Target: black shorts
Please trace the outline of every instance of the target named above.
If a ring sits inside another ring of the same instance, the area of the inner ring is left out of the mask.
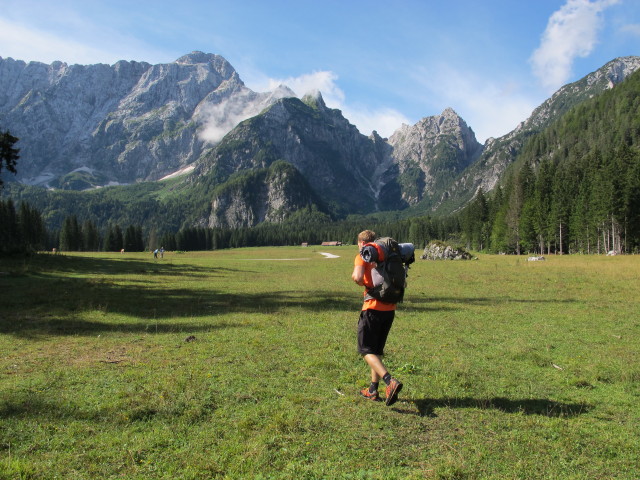
[[[361,310],[358,326],[358,351],[361,355],[372,354],[382,356],[384,353],[384,347],[394,319],[395,311]]]

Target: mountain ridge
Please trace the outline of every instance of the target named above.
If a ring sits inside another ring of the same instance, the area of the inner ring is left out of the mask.
[[[208,147],[207,129],[230,129],[234,125],[224,125],[228,117],[250,116],[290,91],[281,89],[265,94],[256,93],[247,88],[231,65],[222,56],[193,52],[169,64],[152,65],[144,62],[120,61],[111,66],[100,64],[85,66],[55,62],[51,65],[0,58],[0,122],[25,140],[21,146],[22,163],[18,180],[24,183],[65,188],[64,177],[81,169],[100,172],[100,178],[87,178],[84,187],[130,183],[159,179],[196,161]]]
[[[161,180],[179,171],[192,171],[180,178],[184,188],[203,196],[192,204],[208,206],[183,216],[198,226],[251,227],[263,221],[281,221],[297,209],[312,206],[334,218],[385,211],[406,211],[412,214],[447,214],[469,201],[480,187],[489,192],[530,136],[583,100],[610,88],[640,67],[640,57],[617,58],[581,80],[563,87],[509,134],[480,145],[471,127],[451,108],[402,127],[385,140],[374,131],[366,137],[336,109],[328,108],[319,92],[313,92],[300,99],[284,85],[271,92],[257,93],[247,88],[231,65],[220,55],[192,52],[169,64],[154,65],[121,61],[113,65],[69,66],[58,61],[51,65],[0,59],[0,124],[22,138],[20,180],[33,180],[36,173],[42,177],[40,184],[79,190],[97,185]],[[297,171],[280,168],[277,183],[268,172],[273,165],[284,161]],[[243,192],[224,183],[246,174]],[[59,108],[68,124],[47,125]],[[104,85],[99,92],[81,88],[83,78],[88,86]],[[30,162],[36,154],[44,158],[46,163]],[[286,195],[274,195],[276,183]],[[15,130],[21,119],[28,127]],[[274,201],[273,208],[260,203]],[[225,209],[240,213],[228,216]],[[259,169],[260,175],[247,173]]]
[[[451,185],[451,189],[459,194],[456,202],[443,203],[437,207],[445,212],[454,210],[471,199],[480,188],[486,193],[493,190],[499,179],[521,150],[528,138],[539,132],[551,123],[569,111],[572,107],[585,100],[612,88],[633,73],[640,69],[640,56],[627,56],[614,59],[577,81],[563,86],[534,110],[530,116],[524,120],[512,131],[498,138],[489,138],[485,143],[483,152],[477,162],[459,176]]]

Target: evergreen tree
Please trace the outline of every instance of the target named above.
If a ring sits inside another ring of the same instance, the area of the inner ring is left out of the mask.
[[[65,218],[60,234],[60,249],[63,251],[80,251],[83,245],[82,236],[77,217],[73,215]]]
[[[8,130],[4,132],[0,132],[0,174],[1,175],[3,168],[10,172],[15,174],[17,173],[16,166],[17,161],[19,158],[19,149],[14,148],[14,145],[18,142],[18,138],[11,135]],[[0,190],[3,186],[3,182],[1,176],[0,177]]]
[[[86,220],[82,226],[82,243],[84,251],[99,251],[100,247],[100,236],[97,228],[95,224],[90,220]]]
[[[26,250],[31,251],[37,251],[45,249],[46,237],[46,229],[39,211],[29,205],[25,202],[21,202],[18,218],[19,230],[20,232],[19,237],[23,243]]]
[[[10,199],[6,201],[0,200],[0,252],[8,254],[17,253],[21,251],[22,241],[20,237],[20,231],[18,223],[18,218],[13,201]]]
[[[125,230],[124,241],[124,247],[126,251],[137,252],[144,251],[144,246],[142,236],[142,232],[141,227],[132,225],[131,225]]]
[[[116,225],[111,224],[108,228],[105,238],[104,251],[111,252],[116,252],[120,251],[123,247],[123,238],[122,231],[119,225],[115,224]]]

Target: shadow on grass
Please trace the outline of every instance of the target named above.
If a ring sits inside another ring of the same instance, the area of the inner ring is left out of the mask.
[[[0,401],[0,419],[6,420],[10,419],[27,420],[43,418],[50,422],[62,420],[99,422],[111,424],[129,424],[139,421],[147,421],[157,416],[164,418],[178,418],[187,416],[190,423],[197,421],[199,416],[203,419],[208,418],[215,407],[204,399],[198,406],[200,411],[196,413],[189,408],[193,405],[180,405],[173,409],[162,411],[156,406],[140,404],[126,404],[115,409],[107,407],[95,409],[95,405],[88,406],[67,402],[61,402],[41,394],[30,392],[21,392],[13,398]],[[0,451],[9,445],[0,443]]]
[[[8,274],[0,277],[0,293],[5,296],[0,303],[0,333],[29,337],[48,335],[96,334],[102,331],[143,332],[204,331],[216,327],[215,318],[221,315],[237,313],[253,314],[273,314],[290,309],[300,309],[317,313],[332,311],[357,311],[361,304],[360,297],[349,288],[344,291],[310,290],[225,292],[227,278],[250,278],[256,273],[251,270],[196,266],[120,258],[71,257],[46,255],[29,264],[27,260],[1,266]],[[195,288],[171,288],[153,278],[168,275],[196,278]],[[449,308],[415,304],[411,309],[422,311],[441,311]],[[123,321],[110,314],[134,317]]]
[[[413,294],[409,294],[406,298],[408,302],[415,304],[432,303],[444,303],[488,306],[506,303],[530,303],[534,304],[539,303],[543,304],[550,303],[576,303],[578,300],[570,299],[557,299],[553,298],[545,299],[522,299],[507,297],[506,296],[500,297],[433,297],[421,296]]]
[[[316,313],[342,311],[357,311],[361,304],[360,296],[348,287],[341,291],[302,288],[298,290],[278,291],[276,284],[273,291],[229,292],[225,287],[228,279],[251,278],[257,272],[241,268],[206,267],[126,257],[81,257],[58,255],[41,255],[36,258],[2,262],[2,271],[7,274],[0,277],[0,333],[29,337],[44,335],[96,334],[102,331],[143,332],[205,331],[215,327],[215,316],[235,313],[252,314],[273,314],[292,309],[299,309]],[[477,298],[427,297],[414,293],[400,309],[423,313],[457,310],[462,304],[489,305],[512,300],[501,298]],[[196,288],[170,288],[155,278],[170,276],[195,279]],[[111,314],[135,318],[121,320]]]
[[[519,413],[527,415],[539,415],[548,417],[569,418],[588,413],[590,406],[583,404],[570,404],[558,402],[547,399],[518,399],[514,400],[501,397],[487,399],[465,398],[425,399],[412,401],[417,407],[420,416],[437,417],[435,413],[435,408],[460,408],[491,409],[509,413]]]
[[[181,264],[174,264],[171,259],[166,259],[154,261],[153,259],[146,260],[138,258],[129,257],[125,255],[120,257],[92,257],[40,254],[28,257],[4,257],[0,258],[1,269],[6,272],[12,272],[17,275],[26,273],[47,275],[51,274],[60,275],[85,274],[92,273],[98,275],[132,275],[136,274],[147,275],[161,274],[165,276],[175,275],[186,276],[210,276],[213,272],[228,270],[215,267],[203,267]]]

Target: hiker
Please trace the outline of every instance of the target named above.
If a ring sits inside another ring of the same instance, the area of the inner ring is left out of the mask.
[[[360,393],[364,397],[375,401],[379,400],[378,387],[381,378],[386,384],[385,392],[386,396],[385,402],[387,406],[394,404],[403,385],[397,379],[393,378],[384,365],[382,359],[385,344],[394,319],[396,304],[383,302],[379,300],[366,298],[366,289],[373,287],[371,270],[376,263],[366,263],[358,253],[355,258],[352,278],[355,283],[365,287],[365,298],[358,324],[358,351],[362,356],[371,369],[371,382],[368,388],[364,388]],[[376,233],[370,230],[365,230],[359,234],[357,240],[359,250],[376,239]]]

